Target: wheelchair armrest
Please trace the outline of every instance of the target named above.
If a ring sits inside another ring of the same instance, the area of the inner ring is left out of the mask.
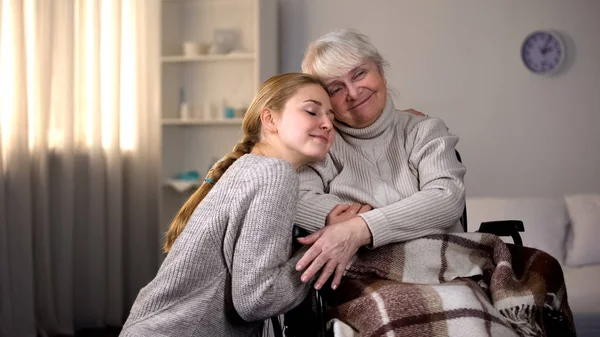
[[[293,228],[293,238],[297,238],[307,236],[311,233],[310,232],[296,225],[294,225]]]
[[[497,236],[511,236],[515,244],[515,245],[522,246],[523,244],[519,232],[524,232],[524,226],[522,221],[516,220],[503,220],[499,221],[482,222],[478,231],[478,232],[485,233],[493,234]]]
[[[327,335],[327,304],[325,296],[323,290],[315,290],[314,293],[315,293],[316,309],[318,320],[318,332],[317,337],[326,337]],[[329,286],[331,282],[327,282]]]
[[[327,330],[327,306],[325,293],[327,293],[326,289],[322,288],[321,290],[311,289],[307,298],[301,304],[284,315],[284,325],[285,327],[283,335],[287,337],[331,337]],[[276,333],[276,337],[281,335]],[[273,325],[276,326],[275,322]]]
[[[299,315],[307,318],[306,314],[306,310],[311,311],[311,309],[315,309],[315,315],[312,319],[302,322],[295,321],[288,325],[286,323],[286,336],[303,337],[305,332],[306,336],[316,337],[327,337],[327,311],[327,305],[326,298],[328,290],[331,286],[332,276],[320,290],[311,289],[309,295],[310,299],[295,309],[293,315]],[[293,228],[293,252],[298,250],[303,246],[295,239],[302,237],[309,236],[310,232],[298,226],[294,225]],[[304,332],[300,331],[300,326],[304,327]],[[306,305],[312,302],[312,305]]]
[[[299,238],[307,236],[311,233],[308,231],[298,226],[294,225],[293,228],[293,237],[292,248],[293,252],[297,252],[298,250],[302,248],[303,245],[299,243],[296,239]]]

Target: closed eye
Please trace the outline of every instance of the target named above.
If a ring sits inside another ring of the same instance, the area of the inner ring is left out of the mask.
[[[340,86],[336,86],[334,87],[329,89],[328,91],[330,96],[333,96],[341,92],[342,91],[342,87]]]
[[[366,71],[365,70],[361,70],[355,74],[354,79],[355,80],[361,79],[366,75]]]
[[[317,114],[309,110],[305,110],[307,113],[313,116],[316,116]]]

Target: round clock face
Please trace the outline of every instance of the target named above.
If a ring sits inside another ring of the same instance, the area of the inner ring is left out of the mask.
[[[564,59],[565,53],[564,45],[559,36],[551,32],[543,31],[539,31],[531,34],[525,39],[521,49],[521,56],[524,63],[528,69],[537,74],[551,74],[558,71]]]

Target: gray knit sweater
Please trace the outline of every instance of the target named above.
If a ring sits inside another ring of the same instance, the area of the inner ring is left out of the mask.
[[[309,285],[300,282],[300,274],[293,269],[304,251],[297,252],[291,259],[293,218],[295,214],[299,183],[297,175],[286,161],[252,154],[248,154],[234,162],[193,213],[185,229],[176,241],[153,280],[140,291],[120,336],[134,337],[163,336],[189,337],[194,336],[255,336],[259,331],[262,320],[285,312],[299,304],[308,293]]]
[[[340,123],[336,123],[337,136],[328,156],[324,162],[300,169],[300,197],[296,219],[298,225],[310,231],[315,231],[324,226],[327,215],[336,204],[357,202],[371,205],[374,209],[361,215],[366,222],[372,234],[374,247],[433,234],[462,230],[458,221],[463,211],[465,192],[463,180],[466,169],[456,158],[455,147],[459,138],[450,134],[441,119],[422,117],[396,110],[389,98],[384,111],[374,124],[366,128],[356,129]]]

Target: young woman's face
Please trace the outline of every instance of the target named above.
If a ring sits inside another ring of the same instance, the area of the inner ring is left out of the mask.
[[[296,93],[286,104],[276,123],[279,137],[285,150],[292,157],[294,161],[302,165],[310,162],[319,161],[324,159],[334,140],[334,134],[332,122],[334,118],[330,101],[327,92],[320,86],[315,84],[305,86],[299,89]]]
[[[380,71],[374,62],[367,60],[342,76],[325,80],[333,109],[336,119],[354,128],[364,128],[374,123],[380,116],[385,106],[386,102],[387,90],[386,83]]]

